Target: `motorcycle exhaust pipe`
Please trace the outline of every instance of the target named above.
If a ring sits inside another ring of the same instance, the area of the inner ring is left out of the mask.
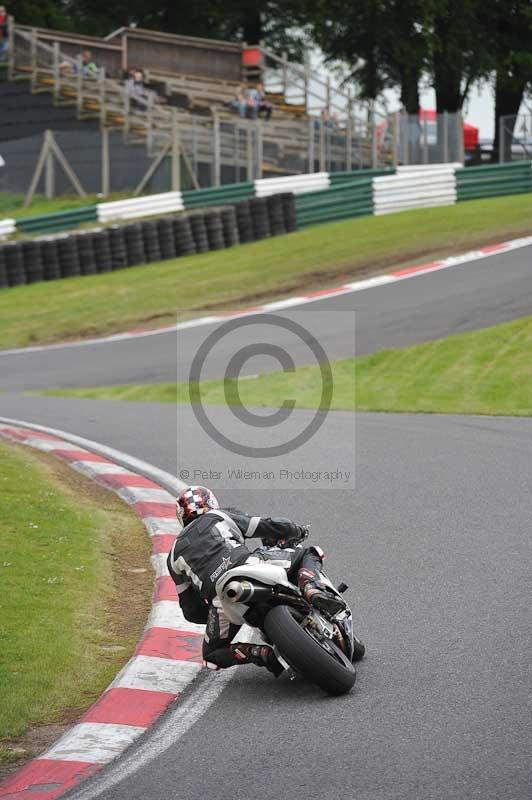
[[[230,583],[225,587],[224,594],[227,599],[232,602],[247,602],[253,597],[265,597],[271,595],[271,589],[261,586],[257,586],[246,580],[240,581],[230,581]]]

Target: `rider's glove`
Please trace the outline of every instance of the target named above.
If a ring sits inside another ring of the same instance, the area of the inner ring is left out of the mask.
[[[293,536],[287,537],[281,540],[276,543],[278,547],[285,548],[291,548],[296,546],[301,543],[309,536],[310,530],[309,525],[305,526],[298,526],[298,533]]]

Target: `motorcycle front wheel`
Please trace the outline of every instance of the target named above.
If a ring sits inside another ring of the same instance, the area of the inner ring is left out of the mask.
[[[349,692],[356,680],[356,672],[352,663],[338,647],[329,639],[320,641],[300,626],[298,611],[288,606],[280,605],[273,608],[267,615],[264,622],[264,629],[272,643],[277,646],[281,654],[294,670],[308,680],[332,695],[340,695]]]

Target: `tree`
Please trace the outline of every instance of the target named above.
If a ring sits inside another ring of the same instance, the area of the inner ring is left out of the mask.
[[[500,160],[500,119],[506,116],[515,118],[510,121],[509,134],[513,133],[515,122],[526,89],[532,85],[532,5],[522,0],[493,0],[491,11],[486,20],[487,32],[494,57],[494,66],[496,70],[495,89],[495,134],[492,158],[496,161]],[[511,160],[511,135],[507,135],[505,141],[504,160]]]
[[[409,112],[417,115],[419,104],[419,81],[425,64],[426,46],[423,33],[424,11],[424,0],[360,0],[354,4],[351,0],[332,0],[315,3],[311,0],[308,5],[308,17],[313,38],[323,51],[329,61],[342,60],[348,67],[351,79],[357,83],[362,99],[376,99],[387,86],[401,86],[401,101]]]

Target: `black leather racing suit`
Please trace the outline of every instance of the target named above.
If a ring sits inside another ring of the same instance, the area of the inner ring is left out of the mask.
[[[211,510],[186,525],[178,536],[167,560],[169,572],[176,585],[182,611],[188,621],[206,625],[203,647],[203,657],[208,664],[223,668],[239,663],[229,645],[240,627],[230,623],[223,611],[215,592],[215,584],[226,571],[245,562],[252,554],[245,544],[245,539],[260,538],[267,548],[254,551],[254,555],[264,559],[280,561],[290,576],[302,567],[314,570],[322,568],[322,551],[317,547],[292,546],[306,535],[306,529],[285,518],[271,518],[253,517],[232,509],[224,510]],[[280,548],[286,542],[289,546]]]

